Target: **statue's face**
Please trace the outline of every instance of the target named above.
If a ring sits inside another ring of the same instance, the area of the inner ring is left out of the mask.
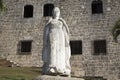
[[[55,7],[53,11],[53,17],[55,18],[60,16],[60,11],[58,7]]]

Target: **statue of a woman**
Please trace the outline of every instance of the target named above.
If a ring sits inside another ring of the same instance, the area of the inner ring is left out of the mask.
[[[53,10],[53,16],[48,22],[45,27],[44,31],[43,44],[43,63],[44,61],[43,69],[43,73],[46,74],[55,75],[59,75],[70,76],[71,69],[70,64],[70,60],[69,62],[71,54],[69,42],[69,30],[67,25],[65,21],[61,18],[60,17],[60,9],[57,7],[56,6]]]

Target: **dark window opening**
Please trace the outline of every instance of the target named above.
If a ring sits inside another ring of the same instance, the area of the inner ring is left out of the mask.
[[[94,43],[94,55],[106,54],[106,40],[95,40]]]
[[[31,5],[26,5],[24,8],[24,18],[29,18],[33,17],[33,6]]]
[[[31,53],[32,45],[32,41],[20,41],[19,46],[19,53],[22,54],[30,54]]]
[[[45,4],[44,7],[44,16],[52,16],[52,13],[54,6],[53,4]]]
[[[71,50],[71,54],[82,54],[82,41],[70,41]]]
[[[101,0],[94,0],[92,3],[92,14],[98,14],[103,13],[103,4]]]

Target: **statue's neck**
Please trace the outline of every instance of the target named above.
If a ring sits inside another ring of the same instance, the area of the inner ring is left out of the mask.
[[[60,18],[58,17],[54,17],[52,18],[58,20]]]

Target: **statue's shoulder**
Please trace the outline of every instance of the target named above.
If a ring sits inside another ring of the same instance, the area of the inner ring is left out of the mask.
[[[62,18],[59,18],[59,20],[64,22],[66,21]]]
[[[60,21],[63,22],[64,25],[66,25],[66,21],[62,18],[59,18]]]
[[[51,18],[47,21],[46,26],[52,21],[52,18]]]

